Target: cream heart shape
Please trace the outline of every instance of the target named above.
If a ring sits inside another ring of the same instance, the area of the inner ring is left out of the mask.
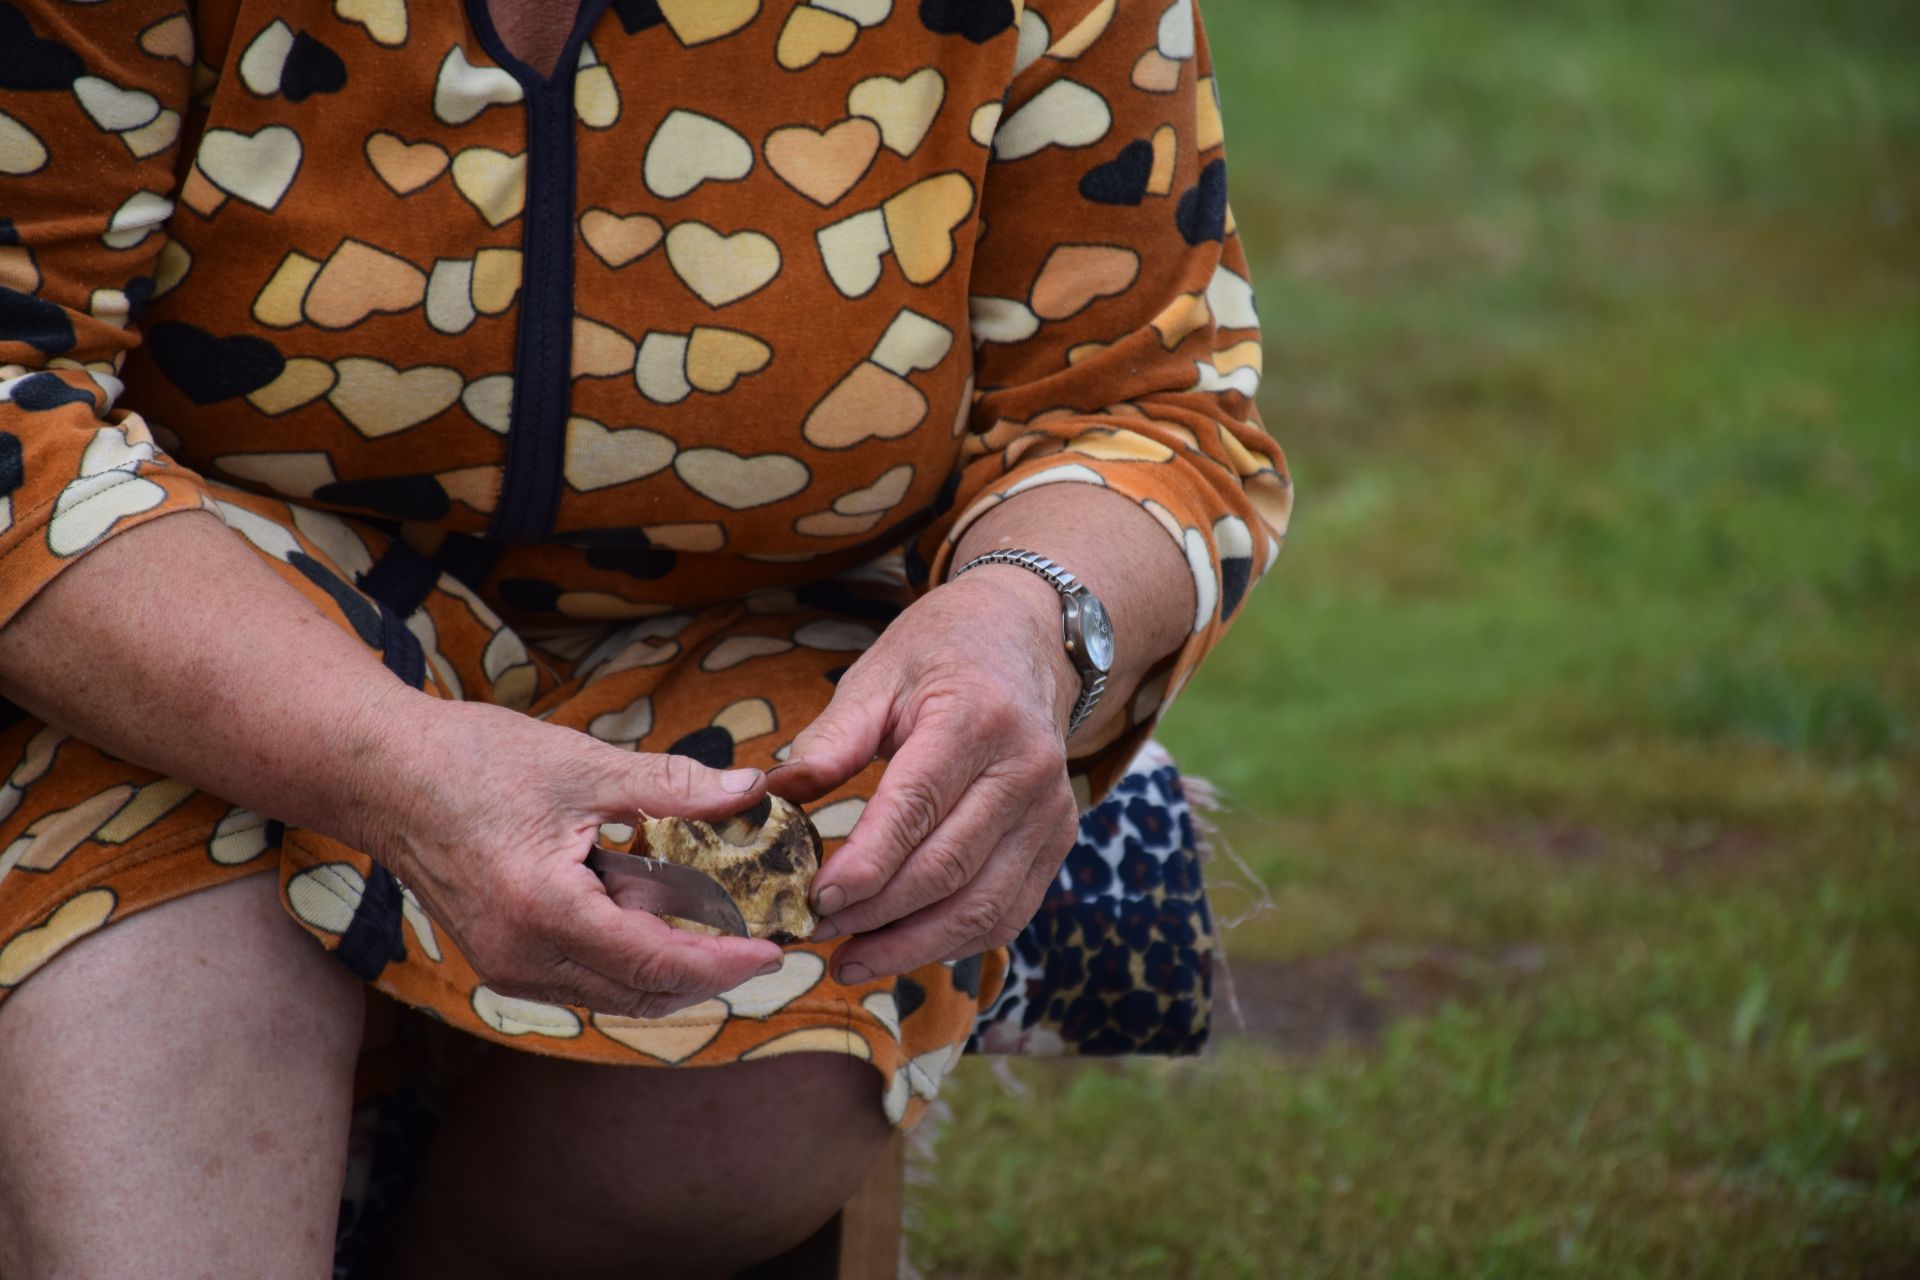
[[[0,110],[0,175],[23,176],[35,173],[47,163],[48,152],[38,136],[19,121]]]
[[[33,871],[46,872],[56,869],[82,842],[96,838],[96,831],[136,794],[130,784],[122,784],[98,793],[66,809],[46,814],[29,826],[24,834],[27,847],[16,854],[10,850],[11,865]]]
[[[462,151],[454,156],[451,167],[454,183],[460,193],[491,226],[500,226],[520,215],[525,206],[527,161],[525,153],[511,155],[491,148],[473,147]]]
[[[774,279],[781,267],[780,249],[771,238],[750,229],[726,236],[699,222],[682,222],[667,233],[666,246],[669,264],[683,283],[711,307],[719,309],[758,292]]]
[[[48,547],[54,556],[65,558],[85,550],[123,518],[154,509],[166,500],[166,489],[154,482],[126,471],[112,470],[71,481],[61,492],[46,534]]]
[[[953,332],[943,325],[910,309],[901,309],[874,349],[871,359],[873,363],[903,378],[914,372],[932,370],[944,361],[953,344]]]
[[[261,30],[249,44],[239,60],[238,69],[243,85],[256,96],[269,97],[279,93],[285,63],[295,41],[294,33],[284,21],[277,19]]]
[[[871,1060],[872,1052],[867,1041],[849,1028],[836,1026],[815,1026],[787,1033],[760,1044],[742,1054],[741,1061],[755,1060],[803,1052],[837,1052],[863,1060]]]
[[[783,26],[776,48],[776,62],[789,71],[803,70],[823,57],[838,55],[850,48],[859,34],[859,25],[845,17],[814,6],[804,5],[794,9]]]
[[[488,66],[476,67],[468,61],[463,48],[456,44],[442,61],[437,77],[434,98],[434,114],[441,122],[452,125],[461,125],[469,122],[490,106],[510,104],[521,100],[525,93],[518,81],[503,68]]]
[[[903,157],[912,155],[924,140],[945,98],[946,86],[944,78],[937,69],[928,66],[900,80],[879,75],[861,81],[848,92],[847,105],[848,114],[870,118],[880,127],[885,146]]]
[[[1001,162],[1021,159],[1053,146],[1070,149],[1089,146],[1105,137],[1112,126],[1112,115],[1106,101],[1097,91],[1068,79],[1049,84],[999,125],[993,139],[993,157]]]
[[[122,88],[96,76],[80,76],[72,83],[72,91],[86,113],[101,130],[120,134],[152,123],[161,110],[158,100],[144,91]]]
[[[363,357],[347,357],[335,362],[337,380],[326,400],[365,437],[379,438],[415,427],[447,409],[459,399],[465,384],[457,370],[441,366],[422,366],[402,371],[379,360]]]
[[[784,1008],[816,986],[825,972],[825,962],[816,954],[803,950],[790,950],[785,953],[781,968],[773,974],[753,978],[720,995],[734,1016],[763,1020]]]
[[[192,66],[195,43],[192,22],[183,10],[153,23],[141,31],[138,42],[143,51],[156,58],[173,61],[183,66]]]
[[[195,163],[205,178],[222,191],[267,211],[274,210],[290,188],[301,166],[304,151],[298,134],[286,127],[271,124],[250,135],[227,129],[211,129],[202,139]]]
[[[864,811],[867,801],[862,797],[848,797],[824,806],[808,815],[825,840],[843,839],[849,835],[858,819]]]
[[[812,478],[804,462],[785,454],[769,453],[746,457],[718,448],[697,448],[681,452],[674,460],[675,471],[688,487],[717,504],[739,511],[780,501],[804,490]]]
[[[627,483],[661,471],[671,464],[678,449],[670,438],[642,427],[611,429],[591,419],[577,416],[568,419],[564,468],[567,483],[576,490],[587,492]]]
[[[215,468],[223,473],[289,496],[310,499],[317,489],[338,479],[329,456],[326,452],[267,452],[259,453],[218,455],[213,461]]]
[[[700,661],[701,670],[712,672],[726,670],[757,657],[776,655],[790,651],[795,647],[791,641],[776,636],[729,636],[715,645]]]
[[[909,488],[914,472],[913,464],[899,464],[885,472],[871,484],[848,493],[835,500],[832,505],[835,512],[849,516],[883,514],[890,510],[904,498]]]
[[[405,44],[408,32],[408,14],[406,0],[335,0],[334,11],[341,20],[363,26],[375,42],[387,46],[396,46]]]
[[[271,831],[273,820],[262,814],[235,807],[220,821],[208,843],[208,857],[217,864],[225,866],[240,865],[261,855],[276,844]]]
[[[642,394],[655,403],[675,404],[687,398],[693,389],[685,374],[689,336],[662,332],[652,332],[645,335],[638,348],[634,369],[635,384]]]
[[[565,1007],[502,995],[482,984],[472,992],[471,1005],[474,1013],[496,1033],[510,1037],[533,1035],[559,1039],[577,1038],[582,1032],[581,1020],[573,1011]]]
[[[285,889],[286,898],[296,918],[309,927],[333,934],[344,934],[364,897],[365,881],[357,869],[347,863],[328,863],[303,870],[289,879]]]
[[[872,27],[885,20],[891,13],[893,0],[810,0],[813,6],[851,19],[863,27]]]
[[[643,178],[650,193],[663,199],[678,199],[707,181],[736,181],[748,176],[754,164],[753,149],[744,137],[722,121],[687,110],[675,109],[665,118],[650,140],[642,165]]]
[[[884,256],[891,251],[886,219],[882,209],[874,208],[822,228],[816,234],[816,242],[824,265],[836,289],[847,298],[860,298],[871,292],[881,279]]]

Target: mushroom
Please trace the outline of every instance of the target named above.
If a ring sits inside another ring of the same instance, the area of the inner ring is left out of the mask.
[[[716,824],[677,817],[643,819],[634,851],[701,871],[719,883],[739,906],[751,936],[784,943],[810,938],[817,922],[807,902],[821,860],[822,839],[802,809],[783,798],[768,796],[752,808]],[[719,931],[669,916],[676,926],[713,934]]]

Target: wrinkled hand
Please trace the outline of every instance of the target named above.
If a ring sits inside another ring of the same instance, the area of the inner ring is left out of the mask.
[[[394,871],[452,937],[489,986],[506,995],[630,1016],[656,1017],[733,987],[780,964],[780,948],[763,940],[709,937],[674,929],[653,914],[619,908],[584,861],[602,822],[633,823],[637,814],[717,818],[740,811],[762,796],[764,775],[751,769],[722,774],[682,757],[634,753],[516,712],[482,704],[443,702],[403,689],[381,705],[383,747],[361,772],[364,803],[355,842]]]
[[[815,905],[827,919],[815,937],[858,934],[836,954],[842,982],[904,972],[935,960],[957,959],[1010,943],[1034,915],[1075,836],[1078,814],[1066,773],[1065,726],[1081,683],[1062,647],[1059,597],[1046,582],[1017,567],[984,566],[929,592],[900,615],[841,679],[829,707],[795,740],[787,763],[769,774],[770,789],[803,803],[842,784],[879,755],[890,760],[858,823],[815,881]]]

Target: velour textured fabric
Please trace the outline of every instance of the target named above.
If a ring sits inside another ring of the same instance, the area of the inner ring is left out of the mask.
[[[1128,714],[1071,769],[1083,805],[1106,793],[1280,548],[1292,495],[1280,453],[1253,410],[1260,366],[1255,306],[1227,197],[1218,96],[1191,0],[586,0],[555,75],[540,77],[503,50],[483,5],[391,0],[109,0],[83,5],[0,3],[0,623],[102,540],[174,511],[208,508],[407,680],[447,697],[486,698],[646,750],[766,765],[825,703],[834,679],[913,593],[939,581],[968,522],[1017,491],[1055,482],[1102,485],[1143,505],[1183,550],[1198,601],[1187,642],[1138,688],[1112,691]],[[515,1047],[601,1061],[695,1063],[796,1049],[854,1052],[880,1067],[894,1120],[911,1122],[997,986],[1005,961],[922,974],[924,1035],[887,1013],[885,984],[850,991],[812,973],[832,946],[795,948],[773,990],[616,1035],[575,1011],[525,1007],[490,994],[390,875],[355,850],[245,814],[22,719],[0,734],[0,995],[67,943],[143,907],[236,875],[277,868],[294,915],[380,990]],[[877,776],[869,771],[817,808],[849,822]]]

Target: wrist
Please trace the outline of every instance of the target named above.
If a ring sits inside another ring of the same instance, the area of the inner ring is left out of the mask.
[[[427,788],[429,781],[420,775],[424,758],[440,754],[428,746],[432,719],[444,708],[440,700],[391,678],[366,688],[341,717],[331,747],[334,758],[344,762],[338,811],[338,837],[389,865],[409,843],[403,819],[409,807],[402,800]]]
[[[1052,585],[1029,571],[1012,565],[985,564],[970,571],[963,577],[950,580],[944,590],[972,589],[981,593],[980,615],[1009,617],[1031,656],[1037,694],[1064,735],[1082,687],[1082,678],[1067,653],[1063,639],[1061,598]]]

